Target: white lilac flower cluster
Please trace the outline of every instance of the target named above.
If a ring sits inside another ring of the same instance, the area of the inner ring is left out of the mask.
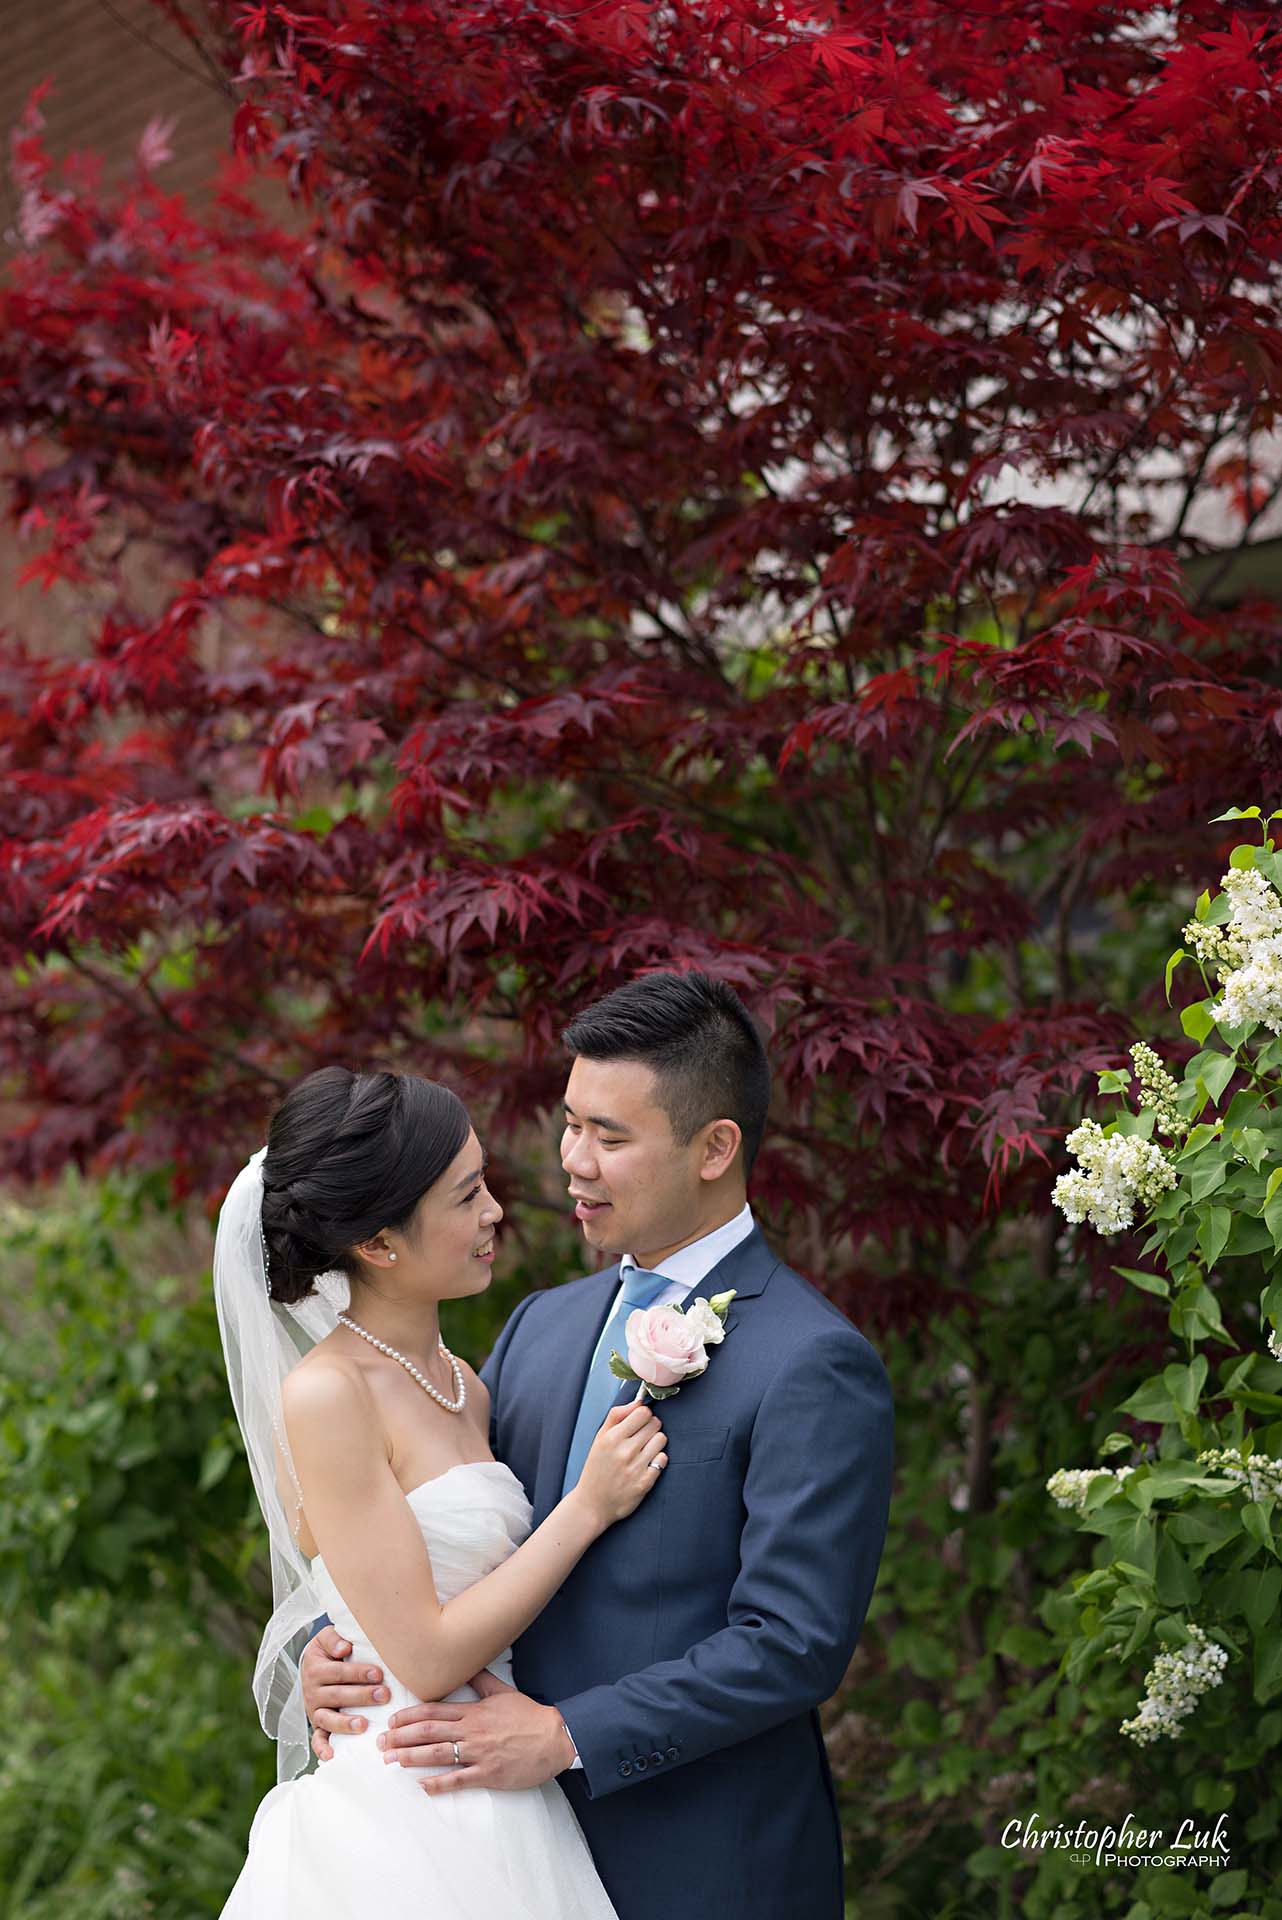
[[[1204,968],[1214,971],[1221,987],[1221,1000],[1209,1010],[1212,1019],[1230,1026],[1256,1021],[1282,1035],[1282,898],[1257,868],[1230,868],[1221,878],[1221,887],[1230,900],[1230,916],[1226,926],[1212,926],[1194,919],[1183,928],[1183,938]]]
[[[1189,1123],[1181,1116],[1176,1100],[1178,1084],[1165,1068],[1158,1054],[1144,1042],[1140,1041],[1131,1046],[1130,1053],[1135,1066],[1139,1090],[1139,1105],[1155,1113],[1157,1130],[1173,1139],[1181,1139],[1189,1132]]]
[[[1112,1233],[1131,1227],[1137,1202],[1150,1204],[1176,1185],[1176,1173],[1171,1160],[1160,1147],[1141,1137],[1117,1134],[1106,1135],[1098,1122],[1089,1118],[1068,1134],[1065,1145],[1081,1164],[1056,1180],[1051,1199],[1074,1225],[1086,1220],[1100,1233]]]
[[[1178,1735],[1181,1721],[1190,1713],[1201,1696],[1222,1681],[1227,1661],[1225,1649],[1212,1640],[1201,1627],[1189,1622],[1190,1643],[1158,1654],[1145,1679],[1146,1691],[1134,1718],[1123,1722],[1120,1730],[1140,1744],[1150,1744],[1164,1735]]]
[[[1282,1361],[1282,1334],[1272,1328],[1269,1333],[1267,1342],[1269,1354],[1277,1360]]]
[[[1102,1473],[1108,1474],[1120,1482],[1135,1469],[1131,1465],[1115,1469],[1102,1468],[1088,1469],[1058,1469],[1046,1482],[1046,1489],[1060,1508],[1074,1510],[1080,1514],[1085,1514],[1085,1494],[1092,1480]]]
[[[1282,1495],[1282,1461],[1266,1455],[1244,1455],[1239,1448],[1215,1448],[1198,1453],[1198,1462],[1209,1466],[1226,1477],[1249,1488],[1251,1499],[1258,1500]]]

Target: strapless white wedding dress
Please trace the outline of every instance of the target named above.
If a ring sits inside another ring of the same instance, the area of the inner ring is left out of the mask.
[[[332,1621],[353,1644],[353,1665],[381,1665],[391,1701],[362,1710],[368,1730],[334,1740],[334,1759],[268,1792],[254,1817],[247,1860],[223,1913],[223,1920],[617,1920],[570,1804],[554,1780],[529,1790],[461,1789],[435,1797],[424,1794],[417,1782],[442,1769],[407,1769],[385,1764],[375,1739],[392,1714],[418,1699],[386,1669],[318,1558],[312,1567]],[[440,1599],[451,1599],[501,1563],[531,1532],[532,1509],[519,1480],[504,1463],[489,1461],[458,1465],[406,1495],[424,1535]],[[511,1649],[491,1663],[490,1671],[511,1684]],[[475,1700],[475,1690],[465,1685],[446,1697],[452,1701]]]

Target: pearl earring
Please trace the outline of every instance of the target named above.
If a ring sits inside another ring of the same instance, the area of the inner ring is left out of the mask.
[[[397,1254],[393,1251],[389,1251],[388,1258],[391,1263],[395,1263],[397,1259]]]

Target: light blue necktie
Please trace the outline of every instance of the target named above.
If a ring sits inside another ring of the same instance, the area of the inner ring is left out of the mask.
[[[612,1348],[626,1357],[624,1329],[628,1317],[633,1311],[650,1306],[659,1293],[671,1283],[669,1277],[637,1266],[622,1269],[623,1290],[617,1305],[602,1334],[586,1379],[568,1456],[562,1491],[563,1496],[577,1484],[588,1452],[605,1417],[625,1383],[611,1372],[609,1362]]]

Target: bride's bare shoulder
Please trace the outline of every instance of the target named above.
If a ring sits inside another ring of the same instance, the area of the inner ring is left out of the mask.
[[[310,1351],[286,1376],[282,1386],[282,1401],[288,1417],[309,1421],[314,1418],[336,1417],[363,1424],[375,1413],[375,1403],[365,1371],[359,1359],[323,1341]]]

